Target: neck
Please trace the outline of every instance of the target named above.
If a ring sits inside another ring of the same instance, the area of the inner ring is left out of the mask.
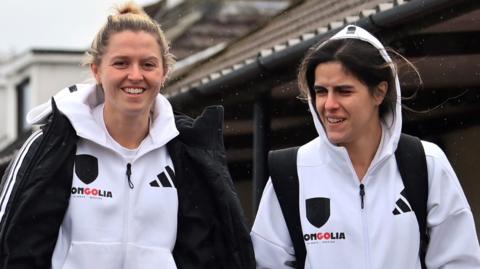
[[[346,148],[355,171],[359,180],[362,181],[378,149],[381,139],[382,133],[382,129],[380,123],[376,129],[372,131],[371,135],[361,138],[357,143],[346,145]]]
[[[132,117],[125,116],[112,113],[105,113],[105,107],[104,109],[104,119],[107,130],[112,138],[118,143],[124,147],[130,149],[135,149],[139,147],[144,138],[148,135],[149,129],[149,115],[148,113],[144,115]]]

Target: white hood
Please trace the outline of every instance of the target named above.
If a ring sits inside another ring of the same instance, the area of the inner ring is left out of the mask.
[[[65,88],[60,91],[53,97],[59,110],[69,119],[78,136],[89,140],[101,145],[107,145],[107,137],[102,126],[97,123],[92,114],[93,109],[104,102],[104,95],[102,90],[98,89],[95,84],[78,84],[73,87]],[[179,134],[176,128],[173,111],[170,103],[165,97],[160,94],[156,98],[153,110],[153,119],[149,134],[153,142],[148,148],[142,148],[143,153],[162,146]],[[47,102],[32,109],[27,116],[27,122],[31,124],[36,124],[43,123],[51,112],[52,113],[51,101]],[[70,89],[77,89],[73,91]]]
[[[387,112],[383,121],[382,127],[383,131],[383,138],[381,155],[375,157],[376,162],[386,156],[393,154],[396,149],[401,132],[402,123],[401,110],[401,91],[398,76],[395,72],[395,88],[397,96],[396,104],[394,114],[390,111]],[[349,38],[362,40],[371,44],[378,49],[385,60],[390,63],[392,62],[384,47],[378,39],[365,30],[357,26],[348,25],[328,40],[318,46],[320,47],[330,40],[345,39]],[[326,144],[328,148],[337,153],[346,156],[346,148],[337,146],[330,143],[323,127],[319,119],[312,102],[312,97],[308,95],[308,102],[315,126],[316,129],[319,135],[319,139]],[[351,30],[353,26],[355,30]]]

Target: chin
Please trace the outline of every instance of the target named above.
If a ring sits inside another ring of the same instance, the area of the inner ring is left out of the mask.
[[[140,116],[145,114],[149,114],[148,113],[149,110],[141,109],[130,109],[126,111],[125,110],[125,115],[130,116]]]
[[[345,139],[343,137],[331,135],[327,135],[329,142],[337,146],[341,146],[345,144]]]

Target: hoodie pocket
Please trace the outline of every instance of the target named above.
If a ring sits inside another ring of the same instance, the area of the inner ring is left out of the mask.
[[[72,242],[67,255],[62,269],[96,268],[109,269],[135,269],[137,268],[148,269],[152,268],[177,269],[171,252],[167,249],[140,246],[132,244],[110,243],[76,242]]]
[[[124,268],[129,269],[141,268],[142,269],[177,269],[175,262],[171,253],[169,249],[163,248],[152,247],[135,245],[136,244],[127,244],[127,255]]]
[[[123,258],[123,249],[121,243],[104,243],[82,242],[72,242],[67,253],[62,269],[92,268],[122,268]]]

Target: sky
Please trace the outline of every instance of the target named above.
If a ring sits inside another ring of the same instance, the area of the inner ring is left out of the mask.
[[[122,4],[126,0],[1,0],[2,11],[0,18],[0,55],[19,54],[25,51],[33,48],[50,49],[78,49],[82,50],[88,48],[98,29],[102,26],[108,15],[113,13],[115,4]],[[135,0],[134,2],[142,6],[157,2],[157,0]]]

